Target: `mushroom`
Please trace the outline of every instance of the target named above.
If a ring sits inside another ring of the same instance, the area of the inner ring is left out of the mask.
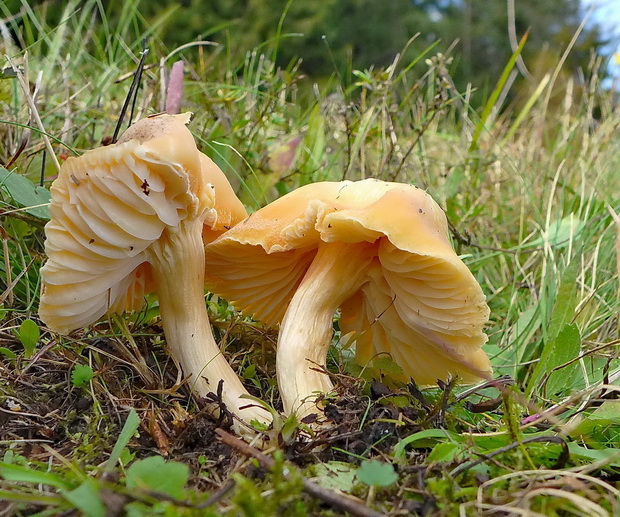
[[[159,115],[141,120],[128,129],[117,144],[88,151],[78,158],[68,158],[51,188],[51,219],[45,228],[47,261],[41,270],[43,283],[39,315],[51,329],[64,334],[94,322],[106,313],[138,309],[143,303],[145,294],[154,291],[158,294],[160,311],[168,348],[190,381],[193,391],[200,396],[217,391],[219,381],[223,380],[223,401],[228,409],[246,422],[256,419],[264,422],[270,417],[265,409],[249,405],[241,396],[247,393],[215,342],[210,326],[204,299],[204,256],[203,231],[209,240],[247,216],[244,207],[234,195],[222,172],[198,150],[190,132],[186,127],[191,114]]]
[[[318,412],[316,393],[329,392],[333,387],[325,370],[326,355],[331,341],[334,314],[340,307],[341,315],[339,323],[342,334],[353,336],[358,362],[366,365],[376,354],[389,353],[405,372],[403,379],[413,378],[421,385],[433,385],[451,375],[456,375],[468,384],[491,375],[490,361],[480,347],[488,340],[482,329],[490,314],[483,292],[466,265],[460,260],[450,244],[445,214],[427,193],[413,186],[368,179],[363,181],[323,182],[301,187],[259,210],[206,247],[207,272],[205,282],[212,291],[224,297],[244,313],[273,326],[280,324],[276,360],[277,376],[286,415],[295,411],[299,417]]]

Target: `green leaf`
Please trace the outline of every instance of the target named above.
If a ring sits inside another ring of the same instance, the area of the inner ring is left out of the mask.
[[[405,458],[406,448],[407,446],[428,447],[432,447],[440,440],[446,441],[455,438],[448,431],[441,429],[427,429],[429,430],[419,431],[402,439],[395,445],[393,455],[395,459],[401,459]]]
[[[485,433],[463,434],[458,437],[463,439],[458,442],[460,443],[467,444],[472,440],[479,450],[493,450],[513,443],[513,438],[509,432],[505,432],[503,433]],[[549,431],[542,431],[540,432],[528,433],[525,437],[529,438],[549,436]]]
[[[333,461],[325,463],[318,463],[311,468],[314,476],[313,481],[324,488],[332,490],[339,490],[343,492],[350,492],[355,484],[356,473],[358,469],[355,466],[345,462]]]
[[[549,375],[546,385],[546,394],[549,396],[558,393],[569,391],[572,387],[572,382],[579,367],[578,361],[574,361],[570,364],[554,372],[555,368],[577,358],[579,355],[581,347],[581,338],[579,330],[576,325],[566,325],[562,332],[558,335],[554,341],[554,347],[547,362],[546,368]]]
[[[135,451],[133,454],[126,446],[121,452],[119,459],[119,460],[123,466],[126,466],[134,460],[135,456]]]
[[[559,342],[557,339],[561,331],[565,331],[572,320],[574,316],[577,302],[576,293],[577,278],[579,270],[579,258],[575,257],[571,261],[564,272],[557,292],[554,306],[548,327],[547,338],[538,362],[535,368],[526,390],[526,396],[529,397],[537,386],[540,380],[544,374],[549,372],[561,363],[549,363],[553,354],[557,347],[563,345],[565,339],[569,339],[572,337],[565,334]],[[553,365],[549,369],[549,364]],[[566,331],[570,333],[574,331]]]
[[[438,443],[433,449],[427,458],[427,463],[440,462],[446,462],[451,461],[459,454],[465,450],[465,445],[463,444],[445,442],[443,443]]]
[[[620,423],[620,400],[605,400],[602,405],[595,410],[593,412],[590,416],[590,418],[595,419],[602,419],[609,420]]]
[[[407,407],[410,403],[410,401],[408,397],[403,395],[392,395],[384,401],[386,405],[387,404],[391,404],[397,407],[398,408],[402,408]]]
[[[18,205],[26,208],[24,211],[29,214],[40,219],[47,220],[50,218],[49,207],[40,205],[48,205],[51,198],[50,192],[45,188],[34,184],[24,176],[8,171],[0,166],[0,189],[4,190],[14,201]]]
[[[549,326],[548,336],[554,339],[566,325],[571,322],[574,316],[577,303],[576,297],[577,287],[577,279],[580,261],[578,257],[573,258],[564,272],[558,290]]]
[[[124,448],[125,448],[132,437],[140,425],[140,418],[134,409],[131,410],[107,462],[104,470],[108,472],[112,470],[118,461]]]
[[[184,498],[184,489],[189,477],[189,467],[182,463],[171,461],[166,462],[161,456],[153,456],[142,460],[135,461],[127,470],[127,487],[162,493],[178,499]]]
[[[74,366],[71,374],[72,384],[76,387],[81,387],[88,383],[94,377],[94,373],[90,366],[78,364]]]
[[[620,467],[620,449],[616,448],[596,449],[589,449],[580,446],[574,442],[570,442],[568,445],[569,452],[571,457],[590,462],[606,461],[608,466]]]
[[[484,107],[479,121],[476,126],[470,147],[468,153],[471,154],[478,149],[478,140],[494,108],[506,83],[507,82],[527,39],[528,32],[522,38],[517,48],[505,66],[499,79],[496,85]]]
[[[564,328],[555,338],[548,340],[545,344],[539,361],[529,382],[527,393],[528,396],[538,387],[540,379],[546,374],[550,374],[554,368],[566,362],[565,358],[571,359],[578,355],[581,343],[580,333],[578,327],[573,324],[566,324]],[[551,388],[556,389],[562,386],[563,383],[570,387],[566,374],[575,371],[572,364],[566,372],[559,371],[554,373],[551,387],[547,386],[548,394],[555,393]],[[559,378],[555,373],[560,374]]]
[[[12,351],[9,349],[5,347],[0,347],[0,354],[1,354],[10,359],[14,359],[16,358],[16,354]]]
[[[539,247],[547,244],[552,247],[563,247],[568,246],[571,241],[574,241],[585,226],[584,222],[577,218],[574,214],[570,215],[559,220],[551,222],[545,231],[543,231],[542,236],[526,245],[528,247]]]
[[[295,413],[293,413],[287,417],[283,424],[280,432],[285,443],[287,443],[292,440],[298,427],[299,427],[299,422]]]
[[[36,323],[30,319],[26,319],[21,324],[18,331],[18,337],[24,348],[26,358],[30,358],[34,352],[35,347],[39,340],[40,332]]]
[[[102,502],[96,481],[90,478],[85,481],[77,488],[71,491],[63,492],[63,496],[87,517],[106,517],[106,508]]]
[[[404,371],[401,366],[394,361],[391,356],[385,354],[376,358],[372,363],[373,368],[387,374],[388,376],[396,378],[404,376]]]
[[[253,363],[243,370],[242,375],[244,379],[248,380],[253,378],[256,377],[256,367]]]
[[[357,472],[357,476],[358,480],[370,486],[382,487],[386,487],[392,484],[398,480],[398,475],[391,464],[375,460],[364,460]]]
[[[577,424],[577,426],[570,431],[570,435],[575,438],[582,440],[591,447],[596,448],[620,446],[620,400],[607,400],[598,408]]]
[[[591,417],[583,420],[575,428],[570,431],[570,435],[581,440],[590,447],[596,449],[620,446],[620,425],[617,420],[595,418]]]
[[[5,480],[12,481],[35,484],[43,484],[62,489],[69,489],[70,487],[66,482],[54,474],[46,472],[42,472],[26,466],[22,466],[5,463],[0,463],[0,474]]]

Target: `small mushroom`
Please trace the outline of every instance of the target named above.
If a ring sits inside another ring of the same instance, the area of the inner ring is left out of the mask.
[[[358,362],[366,364],[379,353],[389,353],[405,372],[404,380],[412,378],[421,385],[433,385],[451,375],[458,375],[463,382],[473,382],[491,375],[490,361],[480,347],[488,340],[482,329],[490,314],[483,292],[471,273],[454,251],[449,240],[445,214],[427,193],[413,186],[369,179],[356,182],[321,182],[301,187],[258,211],[206,247],[207,286],[230,301],[234,306],[271,326],[280,325],[277,353],[277,376],[286,415],[295,412],[301,417],[318,412],[315,392],[329,392],[333,386],[324,370],[327,351],[331,341],[334,315],[339,307],[341,335],[349,334],[355,344]]]
[[[217,391],[219,381],[223,380],[223,401],[229,410],[246,422],[269,419],[267,410],[249,405],[241,396],[247,392],[216,344],[210,326],[204,299],[204,255],[203,230],[210,240],[246,216],[244,207],[234,195],[223,174],[209,159],[198,151],[190,131],[186,127],[190,115],[161,115],[144,119],[130,127],[117,144],[89,151],[78,158],[68,158],[51,188],[51,220],[45,227],[47,261],[42,270],[43,284],[39,315],[51,329],[64,334],[94,322],[106,313],[137,309],[144,303],[144,294],[154,291],[158,294],[162,322],[168,347],[182,368],[194,392],[201,396]]]

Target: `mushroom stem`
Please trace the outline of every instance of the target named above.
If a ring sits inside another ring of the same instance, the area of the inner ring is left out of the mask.
[[[191,376],[189,381],[193,391],[201,396],[205,396],[210,392],[217,393],[219,380],[223,380],[222,399],[228,410],[246,422],[253,420],[268,422],[268,413],[265,409],[251,405],[251,401],[239,397],[247,392],[218,347],[212,333],[204,299],[204,277],[205,263],[202,236],[202,222],[198,219],[181,221],[177,231],[167,230],[147,251],[157,289],[162,323],[170,352],[180,365],[185,376]]]
[[[320,370],[325,368],[327,352],[331,343],[334,314],[338,307],[362,285],[373,256],[366,251],[373,245],[368,243],[355,244],[334,242],[320,244],[317,254],[291,300],[280,327],[276,360],[277,377],[286,416],[295,412],[299,418],[318,411],[315,401],[317,392],[330,392],[333,386],[328,376]]]

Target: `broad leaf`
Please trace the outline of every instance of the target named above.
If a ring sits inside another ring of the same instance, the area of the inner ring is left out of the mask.
[[[63,493],[63,496],[77,508],[86,517],[106,517],[106,509],[100,497],[96,481],[90,477],[77,488],[71,491]]]
[[[356,473],[358,469],[353,465],[343,462],[335,461],[331,461],[326,463],[318,463],[311,468],[314,475],[313,481],[325,488],[332,490],[339,490],[345,492],[349,492],[353,487],[355,483]]]
[[[36,323],[30,319],[26,319],[21,324],[18,331],[18,337],[24,348],[26,358],[30,358],[33,354],[40,337],[40,331]]]
[[[76,387],[81,387],[88,383],[93,377],[94,373],[90,366],[78,364],[74,366],[71,374],[72,384]]]
[[[389,486],[398,480],[398,475],[391,464],[375,460],[364,460],[357,472],[357,476],[358,480],[370,486],[383,487]]]
[[[620,467],[620,449],[616,448],[596,449],[589,449],[580,446],[574,442],[570,442],[568,446],[571,457],[590,462],[606,461],[608,466]]]
[[[114,467],[119,459],[123,450],[127,445],[129,441],[137,430],[140,424],[140,418],[135,410],[132,408],[124,425],[107,462],[104,470],[107,472],[111,471]]]
[[[42,472],[26,466],[22,466],[5,463],[0,463],[0,476],[6,480],[24,483],[41,484],[52,486],[62,489],[68,489],[69,487],[66,482],[51,472]]]
[[[141,489],[147,491],[162,493],[178,499],[184,498],[184,489],[189,477],[189,467],[182,463],[171,461],[166,461],[160,456],[152,456],[145,459],[136,461],[127,469],[127,487]]]
[[[0,189],[10,196],[16,204],[25,208],[24,212],[43,220],[49,220],[50,216],[48,204],[49,204],[51,197],[50,191],[43,187],[34,184],[24,176],[9,171],[0,167]]]
[[[546,366],[547,371],[550,375],[546,384],[546,392],[548,396],[558,393],[567,391],[571,389],[573,382],[574,376],[579,367],[578,361],[575,360],[579,355],[581,347],[581,339],[579,330],[576,325],[566,325],[565,327],[554,340],[554,346]],[[572,361],[572,363],[556,371],[552,369]]]

